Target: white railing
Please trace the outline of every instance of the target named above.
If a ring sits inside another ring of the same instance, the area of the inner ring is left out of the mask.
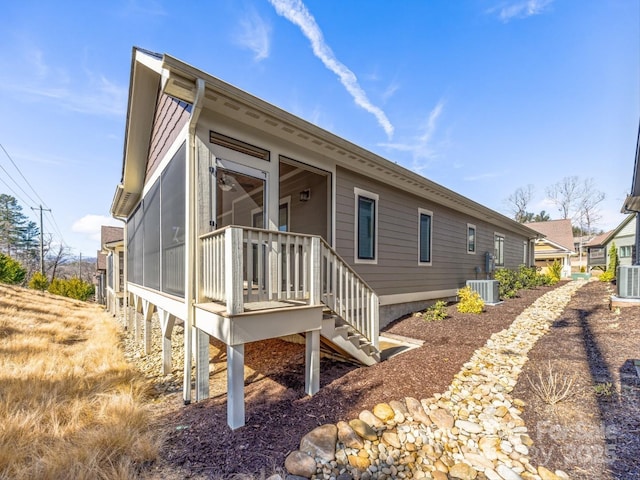
[[[324,304],[376,347],[378,346],[378,299],[375,293],[325,241],[316,236],[243,227],[230,226],[201,236],[201,297],[226,304],[227,313],[234,314],[244,312],[244,303],[268,301],[298,301],[313,305]]]
[[[321,244],[322,257],[321,262],[322,281],[321,286],[321,301],[377,348],[378,344],[379,322],[378,314],[379,310],[378,298],[373,289],[322,239]]]
[[[214,301],[226,303],[228,312],[242,313],[244,303],[270,301],[298,301],[310,304],[320,304],[318,282],[313,280],[319,277],[319,260],[320,256],[319,237],[283,232],[241,227],[226,227],[226,228],[201,236],[202,260],[202,295]]]

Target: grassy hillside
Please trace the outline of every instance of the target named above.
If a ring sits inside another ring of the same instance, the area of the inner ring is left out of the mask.
[[[144,464],[157,458],[160,441],[152,426],[150,411],[144,405],[151,391],[147,382],[127,364],[118,346],[119,336],[117,323],[98,306],[11,286],[0,285],[0,479],[136,479]]]

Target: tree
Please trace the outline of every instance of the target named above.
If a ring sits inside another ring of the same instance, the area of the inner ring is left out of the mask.
[[[578,214],[579,216],[581,226],[588,234],[592,233],[593,226],[602,218],[597,207],[605,198],[605,193],[595,189],[594,178],[589,178],[584,180],[581,188],[579,210]]]
[[[22,212],[22,208],[14,197],[4,194],[0,194],[0,251],[22,262],[25,266],[29,267],[37,261],[38,255],[38,244],[39,230],[35,223],[29,220]]]
[[[546,211],[542,209],[540,213],[535,215],[533,219],[534,222],[543,222],[550,221],[551,219],[550,215],[546,213]]]
[[[2,253],[0,253],[0,282],[10,284],[21,284],[24,280],[26,276],[26,271],[21,264],[9,256]]]
[[[520,187],[507,198],[506,203],[508,204],[510,212],[513,216],[514,220],[518,222],[523,223],[531,221],[533,215],[527,211],[528,206],[532,199],[535,190],[534,185],[530,184],[525,187]]]
[[[577,209],[581,198],[581,191],[579,183],[579,178],[576,176],[568,176],[570,177],[565,177],[560,181],[546,189],[546,193],[549,200],[556,205],[561,213],[562,219],[566,219],[571,218]]]

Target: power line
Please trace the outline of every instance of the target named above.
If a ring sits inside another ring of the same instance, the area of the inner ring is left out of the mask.
[[[29,206],[29,203],[27,202],[16,193],[15,190],[12,189],[10,185],[1,178],[0,177],[0,181],[5,184],[5,185],[15,196],[17,198],[23,203]]]
[[[20,190],[31,200],[32,204],[36,204],[37,202],[25,191],[11,175],[2,165],[0,165],[0,169],[1,169],[5,172],[9,179],[11,179]],[[4,182],[5,184],[6,186],[6,182]]]
[[[20,175],[26,183],[31,189],[34,193],[35,195],[40,201],[43,204],[48,208],[48,207],[44,201],[38,194],[37,192],[30,183],[24,175],[20,169],[9,154],[2,144],[0,142],[0,147],[4,152]],[[33,202],[36,203],[38,202]]]

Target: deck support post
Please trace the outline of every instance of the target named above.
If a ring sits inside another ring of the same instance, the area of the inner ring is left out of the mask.
[[[320,368],[319,364],[320,356],[320,330],[312,330],[305,333],[306,340],[305,361],[305,394],[312,396],[319,391],[319,386]]]
[[[227,345],[227,421],[230,428],[234,430],[245,425],[244,385],[244,344],[238,345]]]
[[[167,311],[162,309],[158,309],[158,315],[160,323],[162,335],[162,356],[163,374],[168,376],[172,371],[172,352],[171,337],[176,318]]]
[[[154,305],[147,300],[143,300],[142,303],[144,322],[144,352],[147,356],[151,351],[152,335],[151,336],[152,324],[152,316],[154,312]]]
[[[194,327],[195,339],[196,349],[195,347],[196,363],[196,401],[200,401],[209,397],[209,335],[197,327]]]
[[[140,341],[142,337],[142,328],[140,316],[138,315],[142,309],[142,299],[136,295],[134,298],[134,338],[136,342]]]
[[[135,297],[132,293],[128,293],[128,303],[127,308],[125,313],[127,330],[130,332],[132,332],[134,328],[134,316],[131,311],[131,306],[133,305],[135,309]]]

